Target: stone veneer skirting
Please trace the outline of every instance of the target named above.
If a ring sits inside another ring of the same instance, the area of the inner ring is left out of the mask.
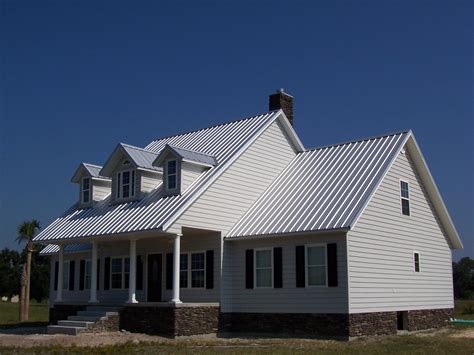
[[[132,332],[160,335],[175,336],[227,332],[264,333],[347,338],[374,335],[389,335],[397,333],[397,312],[380,312],[345,314],[260,313],[220,313],[219,306],[215,304],[184,304],[174,305],[166,304],[156,305],[138,304],[136,305],[125,305],[118,316],[109,316],[107,320],[98,322],[87,331],[92,332],[126,330]],[[413,331],[443,327],[449,325],[449,319],[452,315],[452,309],[407,310],[407,331]],[[55,305],[50,311],[50,323],[54,324],[87,307],[83,305]]]

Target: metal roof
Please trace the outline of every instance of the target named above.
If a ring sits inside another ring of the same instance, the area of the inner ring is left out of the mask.
[[[82,243],[80,244],[69,244],[64,246],[64,252],[67,253],[80,252],[84,251],[88,251],[92,249],[92,245],[89,243]],[[59,246],[54,244],[48,244],[40,251],[40,255],[47,255],[54,254],[58,252],[59,252]]]
[[[131,160],[139,167],[152,170],[162,170],[152,164],[156,158],[158,154],[155,152],[149,151],[142,148],[136,147],[128,144],[120,143],[120,145],[124,150]]]
[[[97,165],[92,164],[83,162],[81,162],[75,172],[72,178],[71,177],[71,181],[75,183],[79,183],[82,176],[83,178],[84,174],[87,174],[93,178],[110,180],[110,178],[100,175],[100,170],[101,172],[102,167]]]
[[[359,214],[365,207],[367,201],[409,136],[411,132],[402,132],[368,139],[324,147],[299,153],[283,172],[228,234],[229,238],[263,235],[339,229],[349,229]]]
[[[160,154],[156,159],[154,163],[156,165],[161,165],[167,151],[171,151],[182,159],[186,161],[192,162],[204,165],[211,167],[217,165],[217,161],[215,157],[210,155],[174,146],[167,144]]]
[[[228,166],[273,122],[282,115],[280,110],[252,117],[184,134],[153,141],[144,149],[155,153],[155,158],[167,144],[189,150],[198,151],[217,158],[218,165],[207,170],[180,195],[163,197],[161,185],[141,199],[127,203],[111,204],[110,196],[96,204],[93,208],[79,209],[77,203],[68,210],[60,217],[53,222],[34,238],[34,242],[62,240],[152,230],[165,230]],[[134,152],[145,151],[138,149],[129,150]]]

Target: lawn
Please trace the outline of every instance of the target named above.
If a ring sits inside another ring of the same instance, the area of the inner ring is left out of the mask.
[[[29,315],[29,320],[23,324],[26,326],[45,325],[48,323],[49,317],[48,303],[38,303],[33,300],[30,304]],[[0,302],[0,327],[8,327],[15,326],[19,325],[19,303]]]
[[[474,320],[474,300],[455,300],[454,318],[458,319],[473,320]]]

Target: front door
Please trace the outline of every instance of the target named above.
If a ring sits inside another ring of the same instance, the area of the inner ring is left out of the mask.
[[[161,302],[162,277],[162,254],[148,254],[148,267],[147,290],[147,302]]]

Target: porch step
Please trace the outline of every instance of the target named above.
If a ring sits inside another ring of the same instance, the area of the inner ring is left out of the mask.
[[[92,322],[96,322],[102,319],[104,317],[96,316],[81,316],[75,315],[77,316],[69,316],[68,315],[67,320],[74,321],[81,321]]]
[[[81,327],[86,328],[94,324],[94,322],[86,321],[80,321],[64,320],[60,320],[62,321],[58,321],[58,325],[62,326],[73,327]]]
[[[75,335],[79,334],[79,332],[86,329],[85,327],[64,326],[58,325],[51,325],[47,327],[48,334],[62,334]]]
[[[122,308],[123,307],[115,306],[87,306],[86,309],[86,311],[90,311],[105,312],[119,312]]]

